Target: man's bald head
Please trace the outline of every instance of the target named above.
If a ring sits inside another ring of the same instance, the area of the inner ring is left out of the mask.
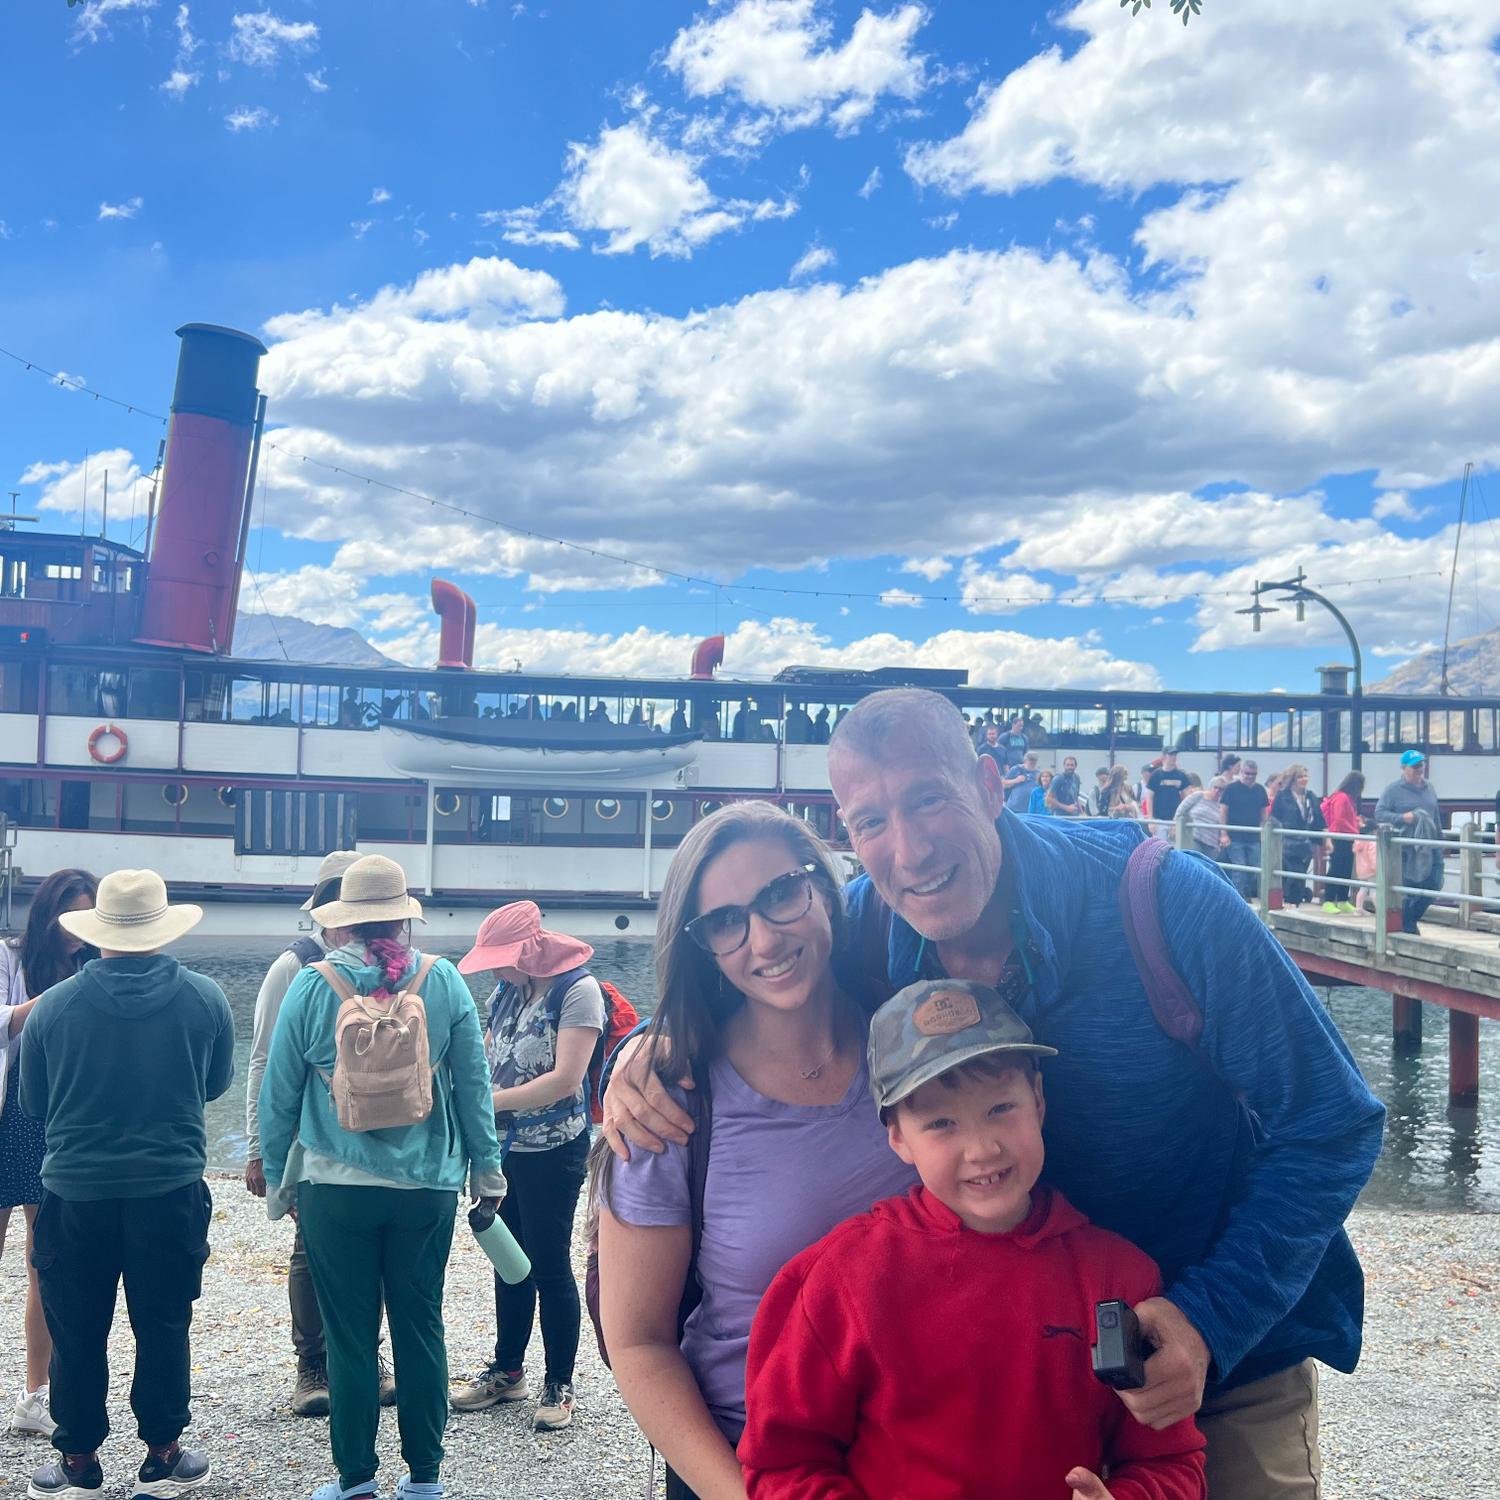
[[[834,730],[828,750],[830,779],[836,782],[838,764],[851,756],[881,764],[919,758],[941,766],[957,778],[973,779],[977,756],[962,714],[949,700],[932,691],[914,688],[894,688],[870,694],[855,705]]]

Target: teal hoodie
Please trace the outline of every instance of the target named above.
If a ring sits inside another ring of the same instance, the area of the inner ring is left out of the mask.
[[[339,1125],[325,1075],[332,1075],[335,1059],[334,1027],[341,1000],[311,965],[302,970],[288,990],[274,1031],[259,1099],[263,1165],[268,1185],[280,1187],[294,1138],[306,1149],[393,1182],[431,1189],[462,1189],[470,1164],[475,1177],[500,1178],[501,1164],[488,1072],[476,1004],[452,962],[440,958],[431,968],[420,995],[426,1010],[430,1058],[434,1071],[433,1108],[426,1120],[409,1126],[360,1132],[348,1132]],[[381,985],[381,972],[376,966],[352,964],[349,949],[328,956],[359,992],[369,994]],[[421,957],[414,949],[409,974]]]
[[[226,1092],[233,1078],[234,1025],[229,1007],[220,986],[164,953],[95,959],[41,997],[22,1032],[20,1099],[23,1110],[45,1122],[46,1150],[41,1175],[45,1188],[63,1200],[80,1201],[158,1196],[200,1180],[206,1167],[205,1103]]]

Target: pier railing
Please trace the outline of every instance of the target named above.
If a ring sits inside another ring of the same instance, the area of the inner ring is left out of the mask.
[[[1461,826],[1455,837],[1428,839],[1404,835],[1389,826],[1379,826],[1373,833],[1349,834],[1284,827],[1273,817],[1258,825],[1216,825],[1238,842],[1259,841],[1260,860],[1254,865],[1222,859],[1216,860],[1225,871],[1257,875],[1261,919],[1269,923],[1272,912],[1283,909],[1282,879],[1291,878],[1312,884],[1330,879],[1320,860],[1301,869],[1285,867],[1285,842],[1291,838],[1316,846],[1367,839],[1375,843],[1376,865],[1373,878],[1338,877],[1338,886],[1372,892],[1376,959],[1385,957],[1387,931],[1400,928],[1401,897],[1431,897],[1436,905],[1457,907],[1456,919],[1459,929],[1472,929],[1476,912],[1500,913],[1500,873],[1494,869],[1497,841],[1472,822]],[[1438,849],[1444,877],[1436,887],[1406,886],[1400,879],[1405,850],[1421,848]],[[1191,820],[1179,813],[1172,823],[1148,819],[1149,826],[1181,848],[1196,848]],[[1458,858],[1458,890],[1445,889],[1446,861],[1451,855]]]

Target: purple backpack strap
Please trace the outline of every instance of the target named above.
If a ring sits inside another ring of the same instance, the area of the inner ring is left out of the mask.
[[[1124,931],[1157,1024],[1165,1035],[1196,1051],[1200,1044],[1204,1016],[1194,996],[1172,963],[1161,922],[1158,897],[1160,868],[1173,846],[1159,838],[1147,838],[1131,852],[1119,890]]]

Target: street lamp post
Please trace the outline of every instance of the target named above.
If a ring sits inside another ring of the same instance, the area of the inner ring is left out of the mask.
[[[1347,618],[1331,601],[1305,584],[1305,572],[1301,568],[1293,579],[1255,583],[1252,606],[1237,612],[1252,616],[1255,631],[1259,631],[1261,615],[1277,611],[1276,607],[1263,605],[1260,598],[1265,592],[1273,593],[1296,606],[1298,621],[1303,619],[1305,602],[1310,600],[1324,607],[1339,623],[1348,641],[1353,657],[1353,686],[1351,695],[1352,729],[1350,750],[1352,768],[1358,770],[1362,764],[1362,653],[1354,631]]]

